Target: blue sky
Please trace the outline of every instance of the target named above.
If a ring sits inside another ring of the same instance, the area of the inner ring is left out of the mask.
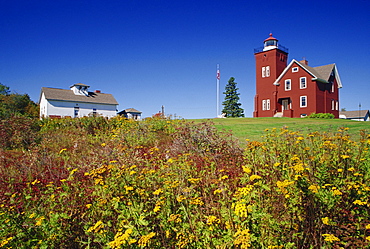
[[[133,107],[143,112],[143,117],[151,116],[161,110],[161,106],[165,105],[165,113],[184,118],[212,118],[216,116],[216,65],[220,64],[221,73],[220,92],[220,103],[224,97],[222,93],[229,78],[234,77],[239,86],[240,101],[247,117],[252,117],[255,89],[255,69],[253,49],[263,45],[263,41],[272,32],[282,46],[289,48],[289,60],[306,58],[311,66],[319,66],[336,62],[343,85],[340,94],[340,108],[357,111],[361,102],[361,109],[370,109],[370,72],[369,67],[370,49],[370,0],[316,1],[226,1],[160,0],[90,1],[0,0],[0,82],[10,87],[13,92],[29,94],[32,100],[38,101],[41,87],[68,88],[75,83],[83,83],[91,86],[90,90],[98,89],[105,93],[112,93],[119,103],[119,110]]]

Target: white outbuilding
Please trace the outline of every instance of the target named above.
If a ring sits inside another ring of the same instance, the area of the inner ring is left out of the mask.
[[[49,117],[54,118],[71,117],[73,118],[94,115],[98,115],[110,118],[116,116],[118,103],[112,94],[101,93],[101,91],[97,90],[93,92],[88,91],[89,86],[81,83],[78,83],[71,86],[69,90],[65,89],[42,87],[39,101],[40,107],[40,118]]]

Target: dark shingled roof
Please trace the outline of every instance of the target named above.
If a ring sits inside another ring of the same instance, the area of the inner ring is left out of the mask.
[[[54,88],[42,87],[41,92],[45,94],[45,98],[49,100],[69,101],[76,102],[85,102],[90,103],[103,104],[118,105],[118,103],[112,94],[98,93],[92,92],[88,92],[88,95],[75,95],[73,91],[71,90],[60,89]]]

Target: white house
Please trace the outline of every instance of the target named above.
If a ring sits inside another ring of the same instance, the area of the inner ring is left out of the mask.
[[[39,101],[40,107],[40,117],[50,117],[54,118],[65,117],[80,117],[92,115],[100,115],[106,117],[113,117],[117,115],[117,107],[118,103],[112,94],[108,94],[102,93],[98,90],[91,92],[88,91],[89,86],[81,83],[77,83],[70,87],[70,90],[54,88],[42,87]]]
[[[118,115],[122,115],[127,118],[130,119],[137,120],[141,120],[141,114],[143,113],[133,108],[129,108],[127,109],[126,109],[120,112],[118,112]]]
[[[359,121],[370,121],[370,111],[368,110],[358,110],[354,111],[341,111],[339,117],[340,118],[345,119],[349,119]]]

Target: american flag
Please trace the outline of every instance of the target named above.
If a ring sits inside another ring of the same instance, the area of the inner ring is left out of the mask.
[[[220,79],[220,70],[218,69],[216,75],[216,77],[219,81]]]

